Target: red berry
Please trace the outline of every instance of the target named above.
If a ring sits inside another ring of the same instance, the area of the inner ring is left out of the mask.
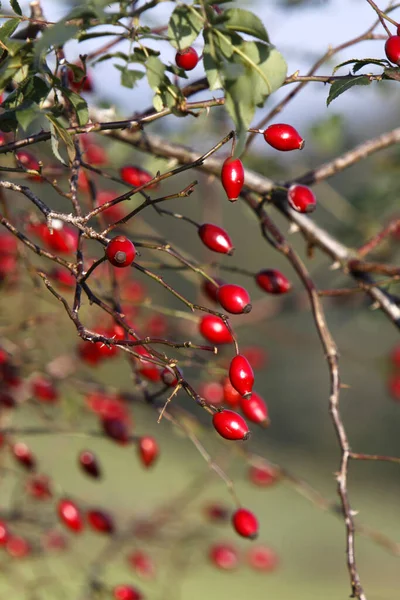
[[[24,538],[20,536],[11,536],[8,540],[6,544],[6,550],[8,554],[14,558],[22,558],[30,554],[31,550],[31,547],[28,541]]]
[[[56,401],[59,397],[58,391],[56,389],[52,381],[42,376],[37,376],[32,382],[32,392],[35,397],[39,400],[45,402],[52,403]]]
[[[108,437],[119,443],[123,446],[129,442],[129,431],[127,426],[124,421],[118,418],[103,418],[102,421],[103,430]]]
[[[217,432],[224,438],[230,440],[248,440],[250,433],[246,421],[237,413],[227,409],[222,410],[222,411],[214,413],[213,418],[213,425]]]
[[[90,144],[86,147],[84,155],[86,163],[93,165],[98,165],[100,166],[107,165],[109,161],[107,154],[105,150],[102,146],[95,144]]]
[[[215,252],[232,255],[234,251],[234,247],[230,238],[226,231],[217,225],[207,223],[200,226],[198,230],[198,233],[202,241],[206,247]]]
[[[266,364],[268,359],[268,355],[264,349],[258,346],[249,346],[241,349],[241,353],[247,358],[251,365],[253,369],[259,369],[264,368]]]
[[[217,344],[230,344],[233,340],[232,335],[222,319],[215,315],[206,315],[202,317],[199,325],[199,329],[202,336],[207,340],[212,343]]]
[[[24,442],[18,442],[13,445],[11,449],[14,456],[17,461],[28,470],[33,470],[36,465],[36,460],[34,456],[29,448]]]
[[[238,354],[232,360],[229,369],[229,377],[232,385],[245,399],[250,398],[254,381],[254,374],[251,366],[245,356]]]
[[[138,371],[142,376],[150,381],[157,383],[161,380],[161,371],[157,364],[154,363],[149,360],[144,360],[147,358],[153,358],[152,354],[143,347],[138,346],[134,348],[137,353],[141,355],[144,359],[138,359],[139,361]]]
[[[0,391],[0,407],[7,408],[12,409],[10,408],[15,408],[16,404],[16,401],[12,395],[6,392],[4,392]]]
[[[81,452],[79,456],[79,463],[84,472],[94,478],[101,478],[101,470],[99,464],[95,455],[91,452],[86,450]]]
[[[233,570],[237,568],[239,564],[239,557],[238,552],[236,548],[233,544],[227,543],[218,543],[210,547],[209,554],[209,558],[212,563],[218,568],[224,570]]]
[[[109,534],[113,533],[114,529],[114,524],[111,515],[102,510],[97,510],[93,509],[88,511],[86,515],[89,525],[95,530],[101,533],[105,533]]]
[[[198,55],[196,51],[193,47],[189,47],[176,53],[175,60],[177,66],[187,71],[193,70],[197,65],[199,61]]]
[[[251,397],[247,399],[242,398],[240,405],[241,410],[244,415],[248,420],[261,425],[264,427],[268,426],[270,422],[268,414],[268,410],[267,406],[265,402],[256,392],[252,392]]]
[[[76,504],[68,499],[61,499],[58,504],[57,508],[59,517],[65,526],[75,533],[79,533],[83,530],[84,526],[82,516]]]
[[[117,585],[113,591],[113,595],[115,600],[142,600],[143,596],[139,590],[133,586],[127,585]]]
[[[389,61],[396,65],[400,65],[400,35],[394,35],[389,37],[386,41],[385,46],[385,52],[387,57]]]
[[[124,216],[124,212],[121,210],[122,202],[111,206],[108,208],[101,212],[101,214],[110,219],[116,221],[120,220]],[[118,197],[116,193],[106,190],[102,191],[99,191],[96,196],[96,208],[101,206],[113,200]]]
[[[250,511],[246,509],[241,508],[236,510],[232,517],[232,522],[233,526],[237,533],[243,537],[254,539],[258,536],[258,530],[259,528],[258,521],[254,514]]]
[[[244,185],[244,170],[243,165],[240,159],[236,159],[229,157],[224,161],[221,172],[221,181],[228,198],[232,202],[237,200]]]
[[[260,288],[268,293],[273,294],[283,294],[289,292],[291,288],[291,284],[289,280],[280,272],[274,269],[265,269],[255,274],[256,282]]]
[[[105,251],[108,261],[113,265],[117,267],[126,267],[131,265],[135,258],[136,254],[136,250],[134,244],[129,239],[124,236],[115,236],[108,244]]]
[[[389,379],[388,384],[388,389],[390,394],[395,401],[400,401],[400,376],[399,374],[395,374]]]
[[[211,521],[215,523],[224,523],[230,518],[231,512],[226,506],[219,503],[213,503],[207,505],[204,510],[206,517]]]
[[[199,390],[200,396],[204,398],[206,402],[210,404],[217,405],[222,404],[224,398],[223,395],[223,386],[218,382],[213,381],[207,382],[202,383]]]
[[[255,485],[262,487],[268,487],[276,483],[279,479],[279,475],[277,471],[272,467],[268,465],[253,465],[249,467],[248,476],[251,482]]]
[[[4,521],[0,520],[0,546],[2,546],[6,544],[8,540],[10,535],[9,532],[8,527]]]
[[[159,454],[159,447],[156,441],[153,437],[149,436],[144,436],[139,439],[138,444],[138,451],[140,459],[143,465],[147,468],[153,465],[157,459]]]
[[[145,552],[138,550],[140,551],[135,551],[128,555],[127,559],[131,567],[135,570],[136,574],[145,579],[150,579],[154,577],[155,573],[155,565],[153,560],[151,556]]]
[[[288,202],[292,209],[298,212],[303,213],[310,213],[314,211],[316,207],[316,198],[314,194],[310,188],[306,186],[298,184],[294,184],[289,187],[287,195]]]
[[[71,272],[66,269],[62,267],[56,267],[50,272],[50,277],[56,281],[63,289],[69,290],[75,287],[76,282],[76,278]]]
[[[18,245],[17,238],[13,235],[7,232],[0,232],[0,255],[14,255],[17,251]]]
[[[397,345],[392,349],[390,357],[392,363],[395,368],[400,368],[400,345]]]
[[[240,404],[241,396],[232,385],[228,377],[223,381],[223,397],[224,403],[229,405],[231,407],[235,408]]]
[[[47,500],[51,498],[53,494],[50,488],[50,478],[45,475],[34,475],[26,481],[25,489],[28,494],[38,500]]]
[[[210,281],[205,279],[202,284],[202,291],[207,297],[210,301],[217,303],[219,298],[217,296],[219,287],[225,284],[224,280],[218,278],[214,278],[216,285]]]
[[[71,90],[77,93],[84,92],[89,92],[93,91],[93,83],[90,74],[86,73],[86,77],[84,74],[77,80],[75,80],[74,73],[72,69],[68,69],[67,75],[69,83]],[[82,67],[82,65],[77,64],[76,66]]]
[[[50,529],[43,534],[42,540],[42,544],[46,550],[65,550],[68,546],[67,539],[65,535],[59,531]]]
[[[52,219],[52,230],[49,229],[45,223],[40,223],[29,226],[30,228],[35,235],[40,238],[49,249],[59,253],[63,253],[67,254],[76,252],[78,237],[77,232],[69,227],[65,226],[63,222],[57,219]]]
[[[161,378],[164,384],[170,386],[170,387],[174,387],[178,384],[178,379],[175,373],[170,369],[166,367],[161,372]]]
[[[15,155],[18,161],[25,169],[29,170],[40,171],[40,166],[39,162],[34,155],[25,150],[20,150],[15,153]],[[32,175],[31,178],[36,181],[41,181],[42,177],[39,175]]]
[[[304,146],[304,141],[295,128],[287,124],[273,124],[266,129],[263,134],[266,142],[275,149],[282,151],[301,150]]]
[[[242,313],[247,314],[252,308],[250,297],[246,289],[241,286],[233,284],[224,284],[218,288],[217,296],[220,304],[226,311],[235,314],[240,314]]]
[[[137,187],[144,185],[153,179],[153,177],[150,173],[145,170],[135,166],[127,165],[120,169],[120,175],[122,180],[126,183],[132,186]],[[147,187],[149,189],[153,189],[159,184],[155,183]]]
[[[257,571],[270,572],[276,569],[279,563],[279,559],[275,551],[270,548],[266,546],[258,545],[250,548],[247,553],[247,561],[250,567]]]

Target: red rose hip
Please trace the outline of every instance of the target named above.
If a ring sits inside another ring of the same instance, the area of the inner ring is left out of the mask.
[[[265,141],[274,148],[280,151],[284,151],[301,150],[304,146],[304,141],[295,128],[287,124],[273,124],[266,129],[263,133]]]
[[[156,441],[153,437],[149,436],[144,436],[139,439],[138,446],[138,451],[141,463],[147,468],[153,465],[157,459],[159,454],[159,447]]]
[[[400,35],[390,36],[386,41],[385,46],[385,53],[389,61],[396,65],[400,65]]]
[[[91,451],[85,450],[80,453],[78,461],[83,471],[90,476],[97,479],[101,477],[101,470],[98,462],[95,456]]]
[[[300,213],[310,213],[314,211],[316,207],[316,198],[314,194],[310,188],[306,186],[298,184],[293,184],[295,185],[290,186],[287,193],[287,198],[288,202],[292,209]]]
[[[289,292],[291,288],[291,283],[282,273],[277,270],[273,269],[264,269],[256,274],[255,278],[258,285],[262,290],[268,293],[273,294],[283,294]]]
[[[227,543],[219,543],[212,546],[209,551],[209,558],[212,564],[214,564],[218,568],[222,570],[233,570],[237,568],[239,564],[239,555],[237,550],[233,544]]]
[[[59,517],[62,522],[67,528],[76,533],[80,533],[84,527],[82,516],[76,504],[68,499],[61,499],[58,504],[57,508]]]
[[[176,53],[175,60],[177,66],[187,71],[193,70],[197,65],[199,61],[198,55],[196,51],[193,47],[188,47],[188,48],[181,50]]]
[[[251,365],[245,356],[238,354],[232,360],[229,369],[229,378],[232,385],[245,399],[250,398],[254,381],[254,374]]]
[[[254,514],[250,511],[246,509],[241,508],[236,510],[232,517],[232,523],[234,528],[237,533],[243,537],[254,539],[258,536],[258,530],[259,528],[258,521]]]
[[[104,511],[99,509],[92,509],[87,512],[87,520],[91,528],[98,532],[103,533],[109,534],[113,533],[114,529],[114,525],[112,517]]]
[[[142,600],[143,596],[138,589],[132,586],[128,585],[117,585],[113,591],[113,595],[115,600]]]
[[[241,286],[232,284],[226,284],[219,287],[217,293],[217,297],[220,304],[227,312],[234,314],[249,313],[252,307],[249,294],[246,289]]]
[[[198,230],[198,233],[204,245],[212,251],[225,254],[232,255],[234,250],[234,247],[230,238],[226,231],[220,227],[213,224],[206,223],[200,226]]]
[[[248,440],[250,433],[246,422],[238,413],[226,409],[215,413],[213,416],[213,425],[216,430],[223,438],[234,441],[239,440]]]
[[[248,399],[241,398],[240,405],[241,410],[243,414],[248,420],[260,425],[266,428],[270,423],[268,414],[268,410],[267,406],[265,402],[256,392],[252,392],[251,397]]]
[[[227,344],[232,343],[233,339],[231,334],[228,328],[224,322],[221,318],[215,315],[206,315],[202,317],[199,325],[199,329],[201,334],[204,338],[210,342],[218,345],[223,344]]]
[[[129,239],[124,236],[117,236],[108,243],[105,251],[108,261],[113,265],[117,267],[127,267],[131,265],[135,258],[136,254],[136,250],[134,244]]]
[[[221,172],[221,181],[228,198],[232,202],[237,201],[244,184],[244,170],[243,165],[240,159],[236,159],[229,157],[224,161]]]

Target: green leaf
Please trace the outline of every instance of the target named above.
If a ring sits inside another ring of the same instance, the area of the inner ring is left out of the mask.
[[[253,119],[255,111],[255,105],[251,97],[251,92],[248,86],[248,80],[245,76],[234,80],[230,80],[225,83],[225,106],[235,125],[237,137],[237,141],[235,149],[236,156],[238,156],[243,152],[247,136],[247,131]]]
[[[0,131],[7,132],[16,132],[18,126],[18,122],[16,116],[16,110],[9,110],[3,112],[0,116]]]
[[[156,56],[152,56],[147,59],[146,65],[146,69],[147,77],[150,87],[156,92],[158,91],[164,78],[165,68],[166,68],[162,61],[155,57]]]
[[[52,46],[61,46],[74,37],[81,30],[78,26],[65,23],[65,20],[63,20],[46,29],[38,40],[35,45],[35,52],[34,59],[36,64],[38,64],[43,54],[47,52]]]
[[[78,94],[66,88],[61,88],[63,95],[66,96],[73,107],[74,108],[77,119],[80,126],[87,124],[89,117],[89,113],[87,104],[85,100]]]
[[[160,95],[159,94],[155,94],[155,95],[153,98],[153,105],[154,107],[157,112],[161,112],[163,110],[164,106],[163,101]]]
[[[369,64],[374,64],[379,66],[384,67],[387,61],[371,58],[367,58],[365,59],[349,59],[345,61],[334,67],[333,74],[334,74],[342,67],[347,65],[354,64],[352,71],[355,73],[363,67]]]
[[[10,0],[10,3],[11,7],[14,11],[16,13],[21,16],[22,16],[22,11],[20,6],[17,0]]]
[[[202,17],[195,8],[191,8],[186,5],[180,5],[175,8],[170,18],[168,29],[168,35],[171,45],[177,49],[182,50],[190,46],[198,36],[204,25],[204,21]]]
[[[121,73],[121,85],[128,88],[132,89],[136,85],[137,81],[138,81],[144,77],[145,73],[141,71],[135,70],[130,70],[125,66],[118,65],[114,65]]]
[[[33,122],[35,118],[39,116],[39,111],[37,105],[32,105],[29,107],[16,110],[16,118],[21,128],[26,132],[29,126]]]
[[[57,120],[52,114],[47,113],[45,116],[49,120],[50,124],[51,140],[51,144],[52,150],[55,156],[60,162],[66,166],[69,166],[60,154],[59,149],[59,141],[62,140],[66,146],[69,156],[73,156],[75,152],[73,141],[71,136]]]
[[[225,11],[223,24],[225,29],[241,32],[253,36],[265,42],[269,42],[269,37],[261,20],[252,12],[238,8],[233,8]]]
[[[327,100],[327,107],[335,99],[340,95],[349,89],[357,85],[369,85],[371,82],[367,75],[363,75],[354,77],[352,76],[338,80],[332,83]]]
[[[354,74],[358,72],[360,69],[369,64],[373,64],[383,68],[385,65],[385,61],[377,60],[379,59],[375,59],[371,58],[373,59],[364,59],[357,61],[352,70]]]
[[[8,40],[15,31],[20,23],[20,19],[14,18],[6,21],[6,23],[0,27],[0,40],[7,48],[7,42]]]

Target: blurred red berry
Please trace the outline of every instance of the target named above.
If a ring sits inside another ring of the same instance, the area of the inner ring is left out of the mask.
[[[59,398],[59,394],[53,382],[44,376],[39,375],[33,379],[31,384],[32,388],[32,392],[35,398],[43,402],[52,403],[56,402]]]
[[[91,451],[86,450],[79,453],[78,461],[81,467],[84,472],[92,477],[97,479],[101,477],[101,470],[98,461],[96,457]]]
[[[216,381],[210,381],[208,382],[203,382],[199,387],[199,394],[207,403],[212,404],[217,406],[223,403],[224,398],[224,394],[223,387],[221,383]]]
[[[113,592],[114,600],[142,600],[143,596],[138,589],[129,585],[119,585],[114,588]]]
[[[98,532],[103,533],[109,534],[113,533],[114,529],[114,524],[111,515],[104,511],[99,509],[92,509],[86,512],[86,517],[88,522],[91,528]]]
[[[127,558],[128,562],[130,566],[135,572],[139,576],[144,579],[152,579],[155,575],[156,570],[155,568],[155,564],[152,558],[148,553],[138,550],[130,553]]]
[[[279,563],[279,558],[275,551],[270,548],[262,545],[252,546],[252,547],[248,549],[247,554],[247,561],[250,567],[256,571],[269,572],[274,571],[277,567]]]
[[[209,558],[212,564],[218,568],[224,570],[232,570],[236,569],[239,565],[239,556],[238,552],[236,548],[233,544],[229,543],[216,543],[210,547],[209,552]]]
[[[138,441],[138,451],[141,463],[147,468],[154,465],[159,455],[159,447],[157,442],[154,437],[148,436],[142,436]]]
[[[249,480],[255,485],[262,487],[268,487],[273,485],[277,482],[279,478],[279,474],[272,466],[266,465],[252,465],[249,467],[248,474]]]
[[[70,500],[66,499],[60,499],[57,508],[58,515],[61,521],[67,528],[76,533],[80,533],[84,529],[84,525],[82,516],[76,504]]]

